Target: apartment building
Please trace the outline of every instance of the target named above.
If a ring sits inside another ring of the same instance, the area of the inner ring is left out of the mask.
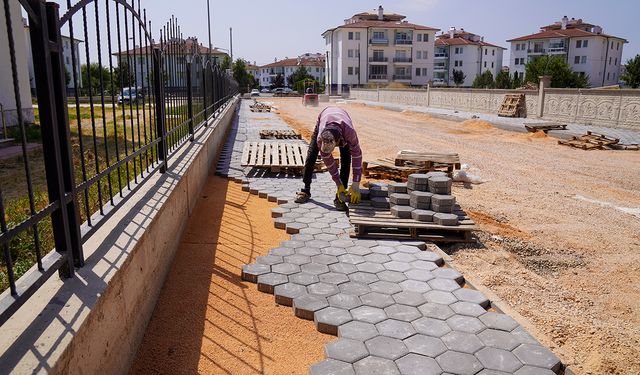
[[[628,41],[623,38],[605,34],[601,26],[585,22],[581,19],[569,18],[565,15],[561,20],[550,25],[541,27],[537,33],[508,40],[511,44],[510,59],[510,71],[513,76],[524,77],[526,63],[542,56],[561,56],[571,67],[577,73],[589,76],[589,83],[591,87],[605,86],[618,84],[620,75],[622,53],[624,45]]]
[[[393,13],[386,13],[381,5],[377,11],[359,13],[346,20],[344,24],[325,31],[322,35],[325,40],[327,59],[327,72],[326,83],[339,93],[349,85],[360,85],[370,83],[383,83],[398,82],[411,85],[426,85],[433,77],[434,36],[439,29],[410,23],[405,20],[406,16]]]
[[[435,42],[434,64],[433,71],[433,85],[442,85],[453,86],[453,70],[463,71],[465,78],[464,83],[460,86],[471,86],[476,76],[481,74],[485,71],[490,71],[495,78],[502,68],[503,52],[506,48],[485,42],[483,37],[473,33],[465,31],[463,28],[457,29],[452,27],[447,32],[437,36]]]
[[[300,66],[304,66],[308,74],[318,81],[323,82],[325,75],[325,58],[323,54],[319,53],[306,53],[295,58],[286,58],[282,60],[276,60],[272,63],[260,66],[258,70],[258,75],[254,77],[259,80],[259,84],[261,88],[270,88],[279,74],[283,77],[285,86],[291,86],[295,83],[288,81],[289,76],[295,72]]]

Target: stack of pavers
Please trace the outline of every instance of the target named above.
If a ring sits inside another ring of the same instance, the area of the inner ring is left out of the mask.
[[[452,180],[443,172],[431,172],[424,174],[409,174],[407,183],[389,183],[386,188],[389,194],[388,203],[392,214],[399,218],[410,218],[423,222],[432,222],[439,225],[452,226],[458,225],[458,216],[452,213],[455,206],[455,197],[451,195]],[[372,197],[372,206],[382,208],[382,198],[378,198],[379,202],[375,202]],[[372,196],[376,190],[370,189]]]

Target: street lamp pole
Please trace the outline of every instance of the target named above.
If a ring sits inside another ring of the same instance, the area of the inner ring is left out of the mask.
[[[231,61],[233,64],[233,40],[232,31],[232,27],[229,28],[230,40],[230,55]]]
[[[210,55],[212,50],[211,31],[211,26],[210,7],[210,0],[207,0],[207,9],[208,27],[208,31],[209,51],[208,56],[210,59]]]

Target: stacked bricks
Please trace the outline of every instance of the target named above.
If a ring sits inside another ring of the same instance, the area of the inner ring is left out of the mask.
[[[370,183],[369,186],[369,194],[372,206],[376,208],[390,208],[390,200],[388,196],[389,192],[387,184],[379,183]]]

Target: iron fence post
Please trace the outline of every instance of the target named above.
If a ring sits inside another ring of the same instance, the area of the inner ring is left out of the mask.
[[[153,76],[155,99],[156,125],[156,134],[160,139],[157,148],[157,152],[158,158],[161,162],[160,171],[162,173],[166,172],[167,168],[167,146],[166,133],[164,89],[163,74],[162,51],[158,48],[154,48],[153,53]]]
[[[39,22],[33,22],[30,28],[30,33],[33,57],[36,62],[34,73],[36,82],[42,137],[46,179],[50,203],[59,202],[60,208],[51,213],[52,227],[56,251],[61,252],[70,251],[71,256],[67,253],[69,267],[59,269],[62,277],[73,277],[74,266],[80,267],[84,265],[80,228],[81,219],[78,210],[68,113],[63,56],[63,47],[59,26],[59,4],[37,0],[28,0]]]
[[[193,104],[192,83],[192,79],[191,75],[192,71],[192,62],[187,60],[187,67],[186,71],[187,79],[187,109],[189,121],[189,126],[190,141],[194,141],[193,110]]]

